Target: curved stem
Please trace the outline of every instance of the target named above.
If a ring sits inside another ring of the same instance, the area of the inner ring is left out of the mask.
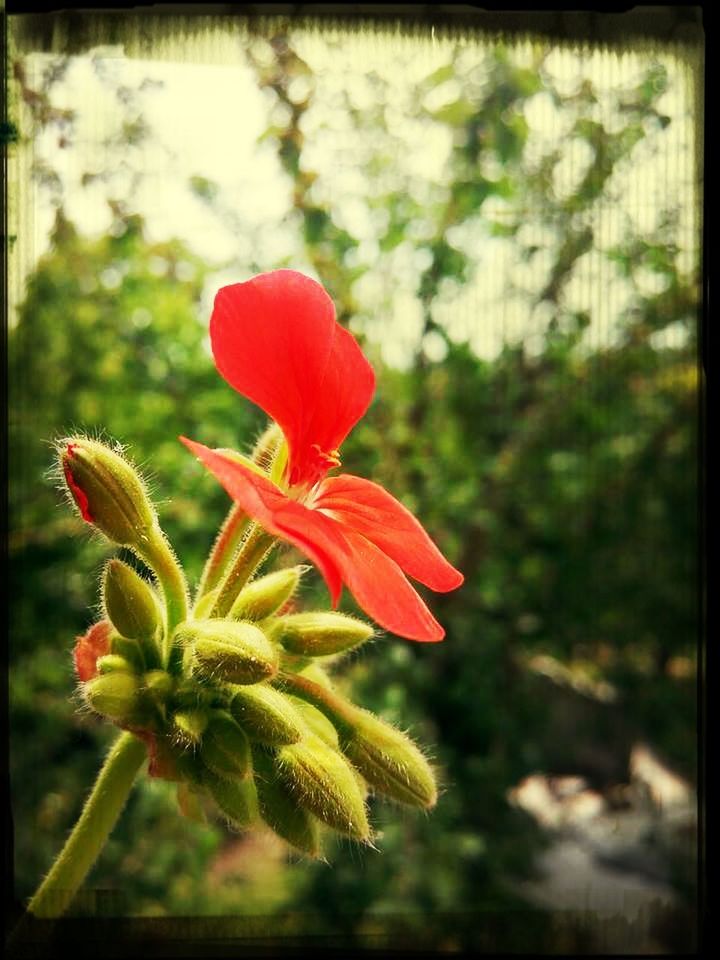
[[[164,648],[161,652],[162,661],[164,665],[168,662],[172,635],[177,625],[188,618],[188,599],[185,577],[167,540],[160,528],[156,527],[152,532],[145,547],[138,551],[141,557],[155,573],[162,589],[166,611],[165,637]]]
[[[203,570],[195,601],[195,606],[200,599],[215,588],[219,582],[233,554],[237,548],[249,526],[250,520],[240,506],[234,503],[221,527],[210,554]]]
[[[86,801],[79,819],[53,866],[28,905],[28,911],[38,918],[57,918],[65,912],[99,855],[124,806],[137,773],[146,757],[145,745],[131,733],[125,731],[115,742],[106,759],[91,793]]]
[[[214,617],[222,617],[226,616],[241,589],[249,580],[274,543],[273,538],[268,534],[257,524],[253,524],[222,583],[219,592],[209,616]]]

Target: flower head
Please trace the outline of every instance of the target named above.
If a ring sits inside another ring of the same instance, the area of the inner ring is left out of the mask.
[[[229,384],[268,413],[281,427],[287,443],[287,461],[282,476],[272,479],[228,451],[216,451],[182,437],[184,443],[219,480],[233,499],[271,534],[291,543],[318,565],[336,607],[344,583],[361,607],[385,629],[413,640],[438,641],[445,633],[405,575],[441,593],[459,587],[464,577],[443,556],[413,515],[377,483],[350,475],[327,477],[329,470],[340,465],[339,447],[369,406],[376,385],[373,371],[352,335],[336,321],[332,300],[318,283],[296,271],[277,270],[218,291],[209,329],[217,368]]]

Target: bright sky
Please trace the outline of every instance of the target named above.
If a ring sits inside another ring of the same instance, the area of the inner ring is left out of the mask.
[[[17,159],[19,238],[13,270],[18,283],[46,249],[54,213],[46,190],[30,181],[30,153],[55,169],[63,182],[66,214],[90,237],[106,233],[112,220],[106,196],[123,197],[146,218],[148,240],[178,237],[221,270],[213,283],[234,282],[250,276],[249,259],[268,270],[282,261],[309,272],[296,222],[287,220],[292,188],[278,161],[272,140],[257,142],[270,121],[282,119],[269,91],[261,91],[237,41],[224,36],[211,50],[163,50],[161,60],[128,58],[120,47],[73,59],[66,75],[54,88],[53,105],[77,111],[71,146],[59,149],[57,128],[52,127]],[[370,200],[396,184],[428,208],[447,184],[451,134],[445,125],[424,123],[413,116],[419,81],[455,57],[457,64],[482,64],[482,48],[468,41],[457,48],[444,40],[308,34],[298,39],[296,50],[312,68],[316,86],[312,107],[305,113],[303,163],[317,174],[316,196],[330,205],[334,221],[362,240],[356,258],[373,266],[354,288],[363,313],[355,322],[381,344],[385,362],[402,368],[416,345],[423,321],[416,286],[427,256],[409,241],[382,255],[378,243],[387,221]],[[484,204],[481,217],[448,230],[447,240],[474,260],[475,274],[462,290],[448,283],[433,312],[455,340],[468,340],[481,356],[493,358],[505,339],[523,338],[531,350],[548,319],[542,307],[530,312],[528,296],[542,285],[560,239],[530,211],[519,238],[538,247],[528,263],[518,261],[516,241],[490,236],[489,224],[508,215],[502,200],[493,197]],[[692,270],[697,255],[691,74],[678,58],[661,55],[671,81],[659,107],[672,119],[667,129],[640,144],[608,185],[613,202],[594,209],[592,225],[603,249],[622,239],[628,225],[651,232],[669,198],[683,198],[677,237],[681,269]],[[563,93],[571,94],[588,78],[599,93],[596,116],[609,129],[624,121],[610,105],[610,94],[637,83],[647,64],[647,56],[555,49],[543,65]],[[593,157],[585,141],[567,136],[572,117],[558,109],[544,91],[530,98],[523,112],[531,134],[525,153],[531,165],[556,148],[561,154],[552,174],[557,196],[570,195]],[[564,293],[565,307],[592,312],[589,343],[607,342],[614,319],[627,304],[632,288],[597,250],[581,257]],[[358,135],[341,95],[363,116],[378,108],[370,71],[386,82],[393,95],[383,107],[387,132]],[[137,91],[137,107],[151,131],[138,147],[128,148],[120,131],[129,114],[112,91],[119,83]],[[220,217],[187,188],[192,176],[216,182],[226,215]],[[432,92],[424,105],[433,110],[455,100],[461,89],[454,79]],[[377,182],[369,179],[362,165],[383,150],[390,159]],[[538,50],[527,43],[512,50],[515,61],[529,67]],[[30,85],[49,62],[47,56],[33,55],[27,63]],[[443,339],[431,335],[423,345],[430,359],[442,359]],[[113,170],[110,186],[99,180],[83,186],[84,174]],[[305,97],[308,80],[295,79],[294,96]],[[255,55],[268,56],[267,44],[260,40]],[[502,170],[483,169],[485,177],[500,177]],[[643,278],[650,292],[658,274]]]

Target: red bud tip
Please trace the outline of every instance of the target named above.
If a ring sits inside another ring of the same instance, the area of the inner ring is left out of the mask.
[[[79,509],[84,520],[89,523],[94,523],[94,519],[90,512],[88,499],[85,493],[76,482],[68,464],[64,458],[62,464],[66,482]],[[72,459],[74,456],[74,444],[68,444],[66,452],[68,457]]]

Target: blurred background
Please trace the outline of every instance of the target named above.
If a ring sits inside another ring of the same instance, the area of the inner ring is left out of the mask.
[[[206,331],[216,288],[285,265],[320,279],[376,368],[379,384],[371,409],[343,446],[344,468],[382,483],[412,509],[467,581],[461,591],[428,599],[448,638],[432,647],[385,636],[338,667],[352,697],[429,745],[444,786],[439,804],[429,817],[373,800],[378,850],[331,843],[328,864],[301,860],[267,834],[231,835],[219,821],[203,827],[179,816],[172,785],[142,778],[74,910],[80,915],[256,917],[259,931],[341,938],[344,944],[422,945],[436,950],[685,951],[693,948],[697,862],[697,660],[700,629],[698,525],[699,49],[643,43],[636,49],[385,27],[205,20],[201,29],[114,29],[99,15],[85,31],[50,36],[50,18],[15,17],[9,22],[10,328],[10,769],[17,900],[30,897],[74,822],[114,731],[79,709],[70,657],[74,638],[97,618],[98,576],[109,551],[65,505],[52,472],[52,440],[77,429],[120,440],[151,479],[162,522],[193,581],[229,505],[225,493],[176,440],[181,433],[208,444],[247,450],[264,424],[263,414],[231,390],[214,370]],[[305,596],[324,604],[324,588],[314,572]]]

